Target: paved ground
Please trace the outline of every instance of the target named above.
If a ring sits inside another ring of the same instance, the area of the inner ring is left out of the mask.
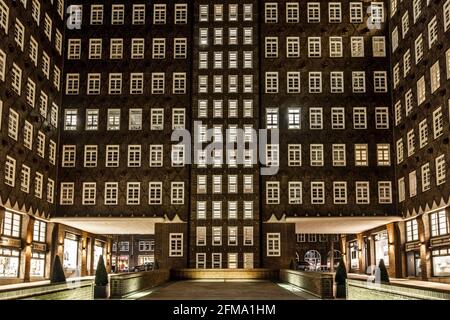
[[[131,299],[154,300],[193,300],[197,299],[204,300],[292,300],[318,299],[296,287],[287,284],[268,281],[211,281],[187,280],[172,282],[149,291],[139,293],[136,297],[131,296],[127,298]]]
[[[403,278],[390,278],[390,282],[394,284],[400,284],[413,286],[417,287],[430,288],[446,291],[450,291],[450,283],[442,283],[430,281],[425,281]],[[361,274],[349,273],[348,276],[349,278],[366,280],[368,277],[368,275]]]

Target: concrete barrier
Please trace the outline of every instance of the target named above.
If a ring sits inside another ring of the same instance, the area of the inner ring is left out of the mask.
[[[160,269],[158,270],[132,273],[128,273],[111,275],[110,280],[110,298],[114,299],[118,299],[122,298],[131,293],[160,285],[170,280],[170,274],[169,270],[165,269]]]
[[[334,275],[331,273],[317,272],[301,271],[285,269],[281,269],[280,272],[280,280],[284,282],[292,284],[304,290],[309,293],[318,297],[322,299],[334,299],[334,283],[333,279]]]
[[[176,280],[208,279],[246,279],[250,280],[263,279],[267,280],[278,279],[279,275],[278,270],[268,269],[191,269],[185,268],[187,269],[179,269],[171,270],[171,279]]]
[[[450,300],[450,291],[441,290],[434,288],[427,288],[404,284],[395,284],[391,283],[387,284],[372,283],[364,280],[351,279],[347,279],[347,299],[350,300],[418,300],[422,299],[429,300]]]
[[[3,290],[0,289],[0,300],[24,299],[31,300],[93,300],[93,280],[91,279],[73,281],[72,283],[69,278],[66,283],[56,284],[43,284],[31,285]]]

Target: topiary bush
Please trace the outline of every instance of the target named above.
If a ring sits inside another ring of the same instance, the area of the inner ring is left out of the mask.
[[[347,273],[345,263],[343,257],[341,257],[338,266],[336,270],[335,278],[336,286],[336,298],[346,298],[346,285]]]
[[[294,270],[296,269],[295,263],[293,259],[291,259],[290,264],[290,265],[289,269]]]
[[[345,263],[343,258],[341,256],[338,266],[336,270],[335,278],[335,282],[338,284],[346,284],[347,274]]]
[[[95,285],[98,286],[106,286],[108,283],[108,276],[103,258],[103,255],[100,255],[99,260],[97,266],[95,277]]]
[[[66,279],[64,271],[59,255],[56,255],[54,260],[53,262],[52,271],[50,279],[50,283],[59,283],[66,282]]]
[[[378,267],[379,269],[379,276],[380,282],[389,283],[390,281],[388,272],[383,259],[380,259]]]

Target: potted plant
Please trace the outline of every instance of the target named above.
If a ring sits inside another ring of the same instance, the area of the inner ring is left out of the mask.
[[[389,283],[390,281],[388,272],[383,259],[380,259],[378,266],[378,268],[376,268],[374,282],[381,283]]]
[[[66,282],[66,279],[62,264],[60,259],[59,255],[56,255],[54,260],[53,263],[51,275],[50,279],[50,283],[54,284],[58,283],[62,283]]]
[[[345,299],[346,297],[346,285],[347,273],[345,263],[343,257],[341,257],[341,258],[338,265],[335,276],[336,288],[336,298],[341,298]]]
[[[99,260],[97,266],[95,277],[94,296],[95,299],[105,299],[109,297],[108,275],[106,269],[102,255],[100,255]]]
[[[294,270],[296,270],[296,266],[294,261],[295,260],[291,259],[289,269]]]

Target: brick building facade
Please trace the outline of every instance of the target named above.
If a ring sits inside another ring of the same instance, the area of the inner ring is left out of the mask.
[[[0,76],[1,150],[0,199],[2,282],[29,281],[33,265],[40,266],[43,258],[46,278],[54,255],[62,255],[68,275],[92,275],[100,253],[107,257],[108,265],[124,270],[155,258],[163,268],[285,268],[295,259],[327,267],[331,252],[344,255],[350,270],[363,273],[384,258],[391,275],[448,282],[450,264],[448,156],[450,59],[448,33],[450,26],[450,1],[331,1],[291,2],[271,0],[228,2],[208,0],[184,1],[120,1],[100,2],[20,0],[11,3],[0,0]],[[197,148],[211,141],[233,142],[233,148],[218,148],[211,153]],[[154,250],[140,252],[139,243],[154,240]],[[251,147],[263,140],[260,129],[267,130],[268,142]],[[193,133],[189,141],[184,140],[183,130]],[[245,150],[234,148],[242,138]]]

